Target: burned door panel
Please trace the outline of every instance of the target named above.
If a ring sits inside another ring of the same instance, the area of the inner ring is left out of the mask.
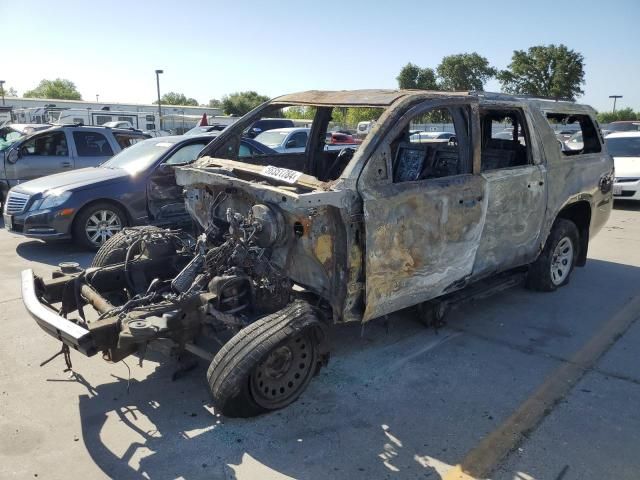
[[[485,218],[486,204],[482,178],[469,174],[453,177],[385,185],[377,188],[375,194],[366,197],[364,203],[366,238],[366,307],[364,315],[365,321],[436,297],[451,289],[456,289],[455,284],[471,274]]]
[[[523,167],[486,172],[481,175],[486,184],[487,210],[485,226],[477,253],[473,271],[475,277],[479,277],[533,261],[539,250],[540,245],[540,232],[546,209],[546,191],[544,167],[540,165],[531,165]]]

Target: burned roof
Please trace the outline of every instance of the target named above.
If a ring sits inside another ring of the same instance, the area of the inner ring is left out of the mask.
[[[419,95],[422,96],[468,96],[469,92],[452,92],[417,90],[402,90],[365,89],[361,90],[326,91],[314,90],[290,94],[275,98],[272,102],[287,104],[285,103],[337,106],[356,106],[385,107],[390,105],[402,97]]]
[[[571,106],[576,110],[585,110],[584,106],[577,104],[572,101],[564,99],[524,95],[512,95],[508,94],[477,91],[443,91],[404,89],[364,89],[360,90],[325,91],[317,90],[306,91],[284,95],[273,99],[271,103],[280,104],[301,104],[335,106],[387,107],[403,97],[437,98],[442,97],[474,97],[483,102],[505,101],[510,102],[535,102],[540,109],[553,108],[553,105],[567,107]]]

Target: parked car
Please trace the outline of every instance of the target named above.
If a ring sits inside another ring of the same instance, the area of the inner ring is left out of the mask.
[[[214,139],[215,135],[178,136],[149,139],[138,143],[116,155],[102,165],[48,176],[20,184],[10,190],[4,214],[5,228],[28,237],[46,240],[72,239],[81,246],[96,250],[107,240],[127,226],[140,225],[158,225],[174,227],[190,223],[190,218],[185,209],[182,188],[176,185],[173,167],[188,164],[194,160],[205,145]],[[253,141],[242,140],[240,157],[250,157],[275,153],[266,147]]]
[[[612,122],[607,125],[607,130],[610,132],[615,132],[636,131],[640,131],[640,120],[633,120],[629,121],[616,121]]]
[[[217,124],[213,124],[215,125],[196,126],[184,133],[184,135],[198,135],[206,133],[214,132],[218,132],[224,130],[228,125]]]
[[[254,138],[263,132],[270,130],[285,128],[292,128],[295,126],[293,121],[289,119],[273,118],[263,118],[257,120],[245,130],[244,136],[250,138]]]
[[[357,131],[356,135],[361,138],[363,138],[367,136],[371,130],[371,128],[375,125],[375,121],[373,120],[369,120],[371,121],[362,121],[358,123],[357,127]]]
[[[159,137],[172,136],[173,134],[168,130],[163,130],[158,129],[154,130],[146,130],[142,132],[150,138],[155,137]]]
[[[255,140],[267,146],[280,153],[290,153],[303,152],[306,146],[310,130],[310,128],[301,128],[292,127],[288,128],[281,128],[271,129],[262,133],[255,137]]]
[[[101,126],[109,128],[134,129],[134,127],[130,121],[111,121],[103,124]]]
[[[353,137],[353,135],[347,133],[341,132],[327,132],[326,137],[326,143],[332,145],[353,145],[360,144],[362,141]]]
[[[176,183],[185,187],[186,208],[205,233],[187,243],[172,230],[142,228],[119,233],[103,244],[89,271],[66,265],[50,281],[26,269],[22,274],[24,306],[46,332],[89,357],[97,352],[113,363],[135,353],[142,357],[149,343],[161,340],[211,361],[206,376],[217,414],[247,417],[282,408],[296,400],[329,358],[331,336],[326,333],[328,323],[365,322],[415,305],[425,321],[438,325],[448,305],[485,296],[523,282],[533,290],[552,291],[567,284],[574,268],[585,264],[590,239],[604,226],[612,210],[613,161],[599,135],[593,108],[575,103],[478,92],[457,93],[410,90],[343,91],[330,92],[311,91],[282,96],[264,104],[221,133],[201,153],[197,162],[176,169]],[[303,151],[250,158],[239,157],[242,134],[256,119],[289,106],[314,107],[314,126]],[[335,108],[384,108],[380,122],[358,149],[324,150],[326,126]],[[454,126],[456,144],[411,142],[410,132],[427,115],[446,116]],[[580,124],[584,146],[580,151],[562,151],[549,121]],[[65,318],[54,309],[61,309],[67,317],[87,301],[101,317],[86,323],[82,317]],[[510,123],[526,140],[494,138],[495,126]],[[205,350],[205,336],[221,347]]]
[[[421,143],[438,142],[442,142],[447,143],[453,138],[455,142],[455,133],[447,132],[432,132],[421,131],[413,133],[410,137],[411,141]]]
[[[572,150],[580,150],[583,148],[583,144],[582,133],[581,131],[574,133],[571,137],[564,142],[567,148],[571,149]]]
[[[615,182],[613,186],[613,192],[614,198],[629,200],[640,200],[640,131],[623,131],[609,134],[605,138],[605,140],[609,154],[614,158],[615,170]]]
[[[2,148],[0,175],[0,200],[5,199],[9,188],[23,182],[58,172],[99,165],[125,148],[149,137],[137,131],[94,127],[62,125],[48,128],[19,138]]]

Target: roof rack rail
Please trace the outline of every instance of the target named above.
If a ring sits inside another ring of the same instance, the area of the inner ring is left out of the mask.
[[[499,93],[479,91],[469,91],[470,94],[474,94],[488,99],[503,100],[517,99],[521,98],[525,99],[542,100],[558,102],[559,101],[563,101],[575,103],[574,99],[563,97],[557,97],[537,95],[521,94],[515,94]]]

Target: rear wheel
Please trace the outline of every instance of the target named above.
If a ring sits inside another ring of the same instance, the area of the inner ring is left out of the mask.
[[[74,222],[73,231],[73,237],[75,242],[81,246],[93,250],[97,250],[107,241],[122,230],[127,224],[127,219],[125,214],[121,208],[116,205],[106,202],[99,202],[88,206],[81,210]]]
[[[223,415],[231,417],[249,417],[285,407],[295,401],[304,391],[322,363],[324,334],[319,320],[306,302],[296,301],[282,309],[255,322],[237,333],[215,356],[207,372],[207,377],[215,406]]]
[[[548,238],[544,248],[537,260],[531,266],[527,278],[527,287],[533,290],[544,291],[554,291],[559,287],[567,284],[574,267],[578,253],[579,243],[579,235],[576,225],[567,219],[558,218],[554,224]]]

